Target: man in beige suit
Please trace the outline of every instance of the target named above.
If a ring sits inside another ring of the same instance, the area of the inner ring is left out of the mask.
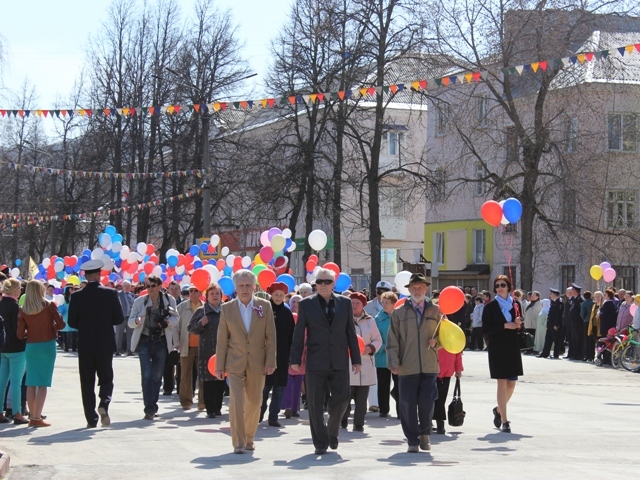
[[[255,451],[254,437],[258,426],[265,376],[273,373],[276,368],[276,334],[273,314],[270,302],[253,295],[256,278],[251,271],[242,269],[236,272],[233,277],[237,298],[223,305],[221,310],[217,341],[216,377],[222,380],[226,371],[229,381],[230,396],[229,405],[230,423],[234,453],[242,454],[246,450]]]

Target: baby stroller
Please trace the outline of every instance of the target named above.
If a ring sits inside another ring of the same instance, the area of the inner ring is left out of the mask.
[[[607,336],[603,338],[600,338],[596,344],[596,350],[597,354],[594,363],[597,366],[603,366],[603,356],[605,351],[611,352],[611,363],[614,368],[618,368],[620,365],[620,357],[623,335],[618,333],[615,328],[610,328],[607,332]]]

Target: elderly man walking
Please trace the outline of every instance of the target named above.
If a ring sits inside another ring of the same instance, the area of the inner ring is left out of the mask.
[[[333,293],[336,273],[327,269],[319,269],[316,276],[317,294],[300,300],[298,311],[298,321],[295,328],[290,360],[291,370],[298,371],[301,363],[305,342],[305,330],[307,351],[306,362],[306,384],[311,432],[316,454],[321,455],[327,453],[327,447],[337,450],[340,422],[350,399],[349,354],[351,358],[353,374],[359,374],[361,367],[361,359],[355,327],[351,299]],[[324,419],[324,402],[326,394],[330,393],[328,407],[329,419],[327,424]]]
[[[216,358],[216,377],[223,381],[225,372],[228,376],[230,393],[229,408],[230,423],[234,453],[241,454],[248,450],[255,450],[254,437],[258,427],[265,377],[276,370],[276,332],[271,303],[253,295],[256,276],[250,270],[240,270],[233,274],[233,281],[238,297],[222,306],[218,330]]]
[[[407,287],[411,296],[403,305],[393,311],[387,341],[388,366],[392,373],[399,375],[399,396],[401,425],[408,442],[408,453],[418,453],[419,449],[430,450],[430,437],[435,401],[438,397],[436,380],[440,370],[437,351],[440,347],[437,336],[439,325],[442,315],[437,305],[432,304],[426,297],[430,284],[422,274],[413,274]]]

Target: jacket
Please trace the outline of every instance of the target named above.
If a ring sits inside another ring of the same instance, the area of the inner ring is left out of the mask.
[[[438,354],[440,365],[440,373],[438,374],[438,378],[443,378],[452,377],[456,373],[464,371],[462,360],[462,353],[454,354],[447,351],[443,348],[438,350]]]
[[[132,351],[135,351],[140,340],[144,326],[144,320],[146,316],[146,309],[151,303],[148,295],[144,295],[139,297],[134,301],[128,323],[129,328],[133,329],[131,344]],[[161,292],[164,305],[169,307],[170,315],[166,318],[168,325],[164,331],[168,351],[170,352],[175,348],[180,347],[174,340],[174,328],[180,323],[175,300],[172,296]],[[136,325],[136,318],[141,317],[142,321],[140,325]]]
[[[241,374],[248,371],[254,374],[262,374],[265,367],[276,368],[276,335],[274,319],[270,301],[253,296],[253,308],[249,333],[245,328],[238,304],[241,301],[237,298],[222,305],[220,320],[217,337],[216,370],[222,370],[231,374]]]
[[[363,338],[366,347],[368,345],[373,352],[372,354],[361,354],[361,371],[355,375],[351,369],[350,373],[350,386],[368,386],[375,385],[377,377],[375,363],[373,354],[381,348],[382,344],[382,339],[374,318],[364,311],[360,318],[354,319],[356,334]]]
[[[18,338],[17,334],[18,326],[18,318],[19,308],[17,300],[4,295],[0,301],[0,316],[4,321],[4,344],[1,351],[3,353],[17,353],[25,351],[26,344],[26,340]]]
[[[539,314],[542,309],[542,304],[540,300],[539,300],[534,303],[529,303],[524,309],[523,315],[524,325],[524,329],[537,329],[537,318]]]
[[[392,318],[382,309],[375,318],[376,324],[382,340],[382,343],[379,349],[374,354],[376,368],[387,368],[387,358],[386,345],[388,332]]]
[[[189,299],[180,303],[177,308],[179,319],[178,325],[173,330],[173,335],[174,337],[173,344],[178,346],[181,357],[187,357],[189,353],[189,334],[188,327],[193,316],[198,309],[202,307],[202,302],[196,310],[191,311],[191,303]]]
[[[197,309],[194,313],[187,327],[189,333],[197,334],[199,336],[198,355],[198,361],[199,365],[198,369],[199,375],[204,381],[214,381],[218,379],[208,371],[208,360],[216,353],[217,339],[217,333],[220,321],[220,313],[221,305],[216,310],[210,303],[206,302],[203,306]],[[206,316],[208,323],[203,326],[201,320]],[[180,303],[178,309],[181,305],[189,301]]]
[[[46,342],[57,339],[58,331],[64,328],[65,324],[59,312],[55,303],[42,300],[46,303],[42,311],[33,315],[27,315],[20,309],[18,315],[18,320],[17,337],[20,339],[26,338],[26,344]]]
[[[590,314],[590,318],[588,326],[587,335],[590,336],[598,336],[600,329],[600,306],[594,303]]]
[[[630,311],[631,305],[626,302],[621,303],[618,309],[618,313],[617,317],[616,326],[617,331],[619,332],[627,328],[631,324],[633,320],[633,316]]]
[[[387,359],[388,365],[391,370],[398,368],[400,376],[419,374],[430,374],[437,375],[440,371],[439,361],[437,351],[441,346],[437,336],[440,323],[443,317],[437,305],[433,305],[430,301],[425,300],[425,308],[419,323],[410,298],[403,305],[395,309],[391,316],[391,323],[387,339]],[[433,337],[436,341],[435,349],[430,347],[429,341]]]
[[[558,298],[554,301],[551,301],[548,315],[547,320],[547,329],[553,329],[553,327],[563,327],[563,316],[564,306],[560,298]]]
[[[585,300],[581,305],[581,312],[580,310],[581,317],[584,323],[588,323],[590,320],[591,315],[592,311],[592,308],[595,302],[591,299],[587,300]]]
[[[474,310],[472,316],[472,327],[475,328],[481,328],[482,326],[482,313],[484,308],[484,304],[480,303],[475,305]]]

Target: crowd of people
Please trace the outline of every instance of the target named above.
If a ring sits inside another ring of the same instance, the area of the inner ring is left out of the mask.
[[[145,420],[157,418],[159,394],[172,395],[175,387],[181,407],[186,410],[196,407],[212,419],[222,415],[224,395],[229,395],[228,407],[234,453],[256,450],[254,440],[258,424],[266,419],[269,426],[281,428],[279,417],[298,417],[302,408],[307,408],[316,455],[338,448],[340,429],[347,429],[351,417],[353,432],[364,432],[366,413],[375,411],[382,417],[391,416],[391,397],[411,453],[430,449],[430,434],[445,434],[446,401],[452,376],[460,378],[463,370],[462,353],[451,353],[441,347],[438,335],[443,316],[438,307],[438,291],[429,295],[430,283],[422,274],[413,274],[406,287],[410,296],[399,306],[396,288],[387,282],[379,282],[370,300],[366,291],[334,292],[335,272],[320,268],[313,283],[303,283],[292,293],[284,283],[275,282],[265,291],[258,289],[254,273],[241,269],[233,275],[235,294],[229,299],[216,282],[201,291],[193,285],[180,286],[173,281],[165,290],[161,279],[150,274],[140,286],[125,281],[104,286],[100,282],[101,260],[83,263],[84,282],[65,286],[63,304],[55,306],[52,289],[39,281],[21,282],[12,278],[3,280],[0,307],[1,346],[0,385],[4,404],[0,422],[42,427],[50,426],[42,412],[52,377],[57,349],[77,351],[81,392],[87,427],[110,426],[109,406],[113,392],[113,357],[138,355]],[[506,409],[519,377],[523,374],[520,336],[524,331],[535,339],[529,351],[545,357],[559,358],[568,341],[567,359],[593,361],[596,340],[611,328],[621,331],[639,320],[639,309],[632,315],[630,306],[640,298],[626,291],[584,292],[573,283],[562,300],[559,290],[551,289],[549,299],[541,299],[539,292],[515,291],[508,276],[495,277],[493,292],[465,288],[465,305],[448,319],[460,326],[467,336],[466,350],[487,350],[490,376],[497,381],[496,404],[492,412],[494,426],[504,432],[512,431]],[[95,392],[96,376],[99,387],[97,402]]]

